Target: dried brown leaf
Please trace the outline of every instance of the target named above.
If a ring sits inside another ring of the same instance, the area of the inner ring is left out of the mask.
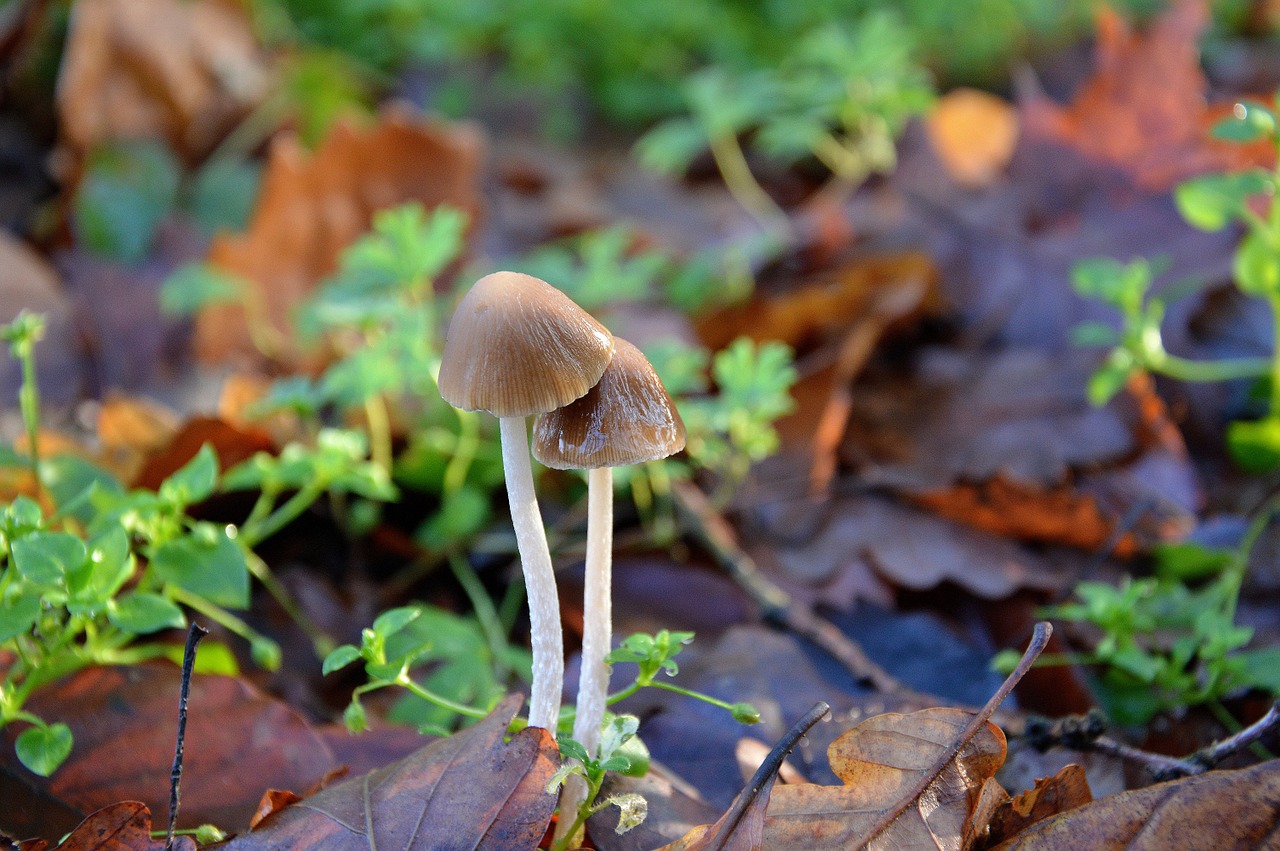
[[[150,455],[143,464],[134,482],[135,486],[155,490],[169,476],[191,460],[205,444],[211,445],[217,455],[220,468],[225,470],[251,457],[258,452],[274,452],[277,446],[265,433],[251,427],[240,428],[214,418],[196,417],[187,421],[160,450]]]
[[[162,851],[166,848],[165,838],[151,839],[152,822],[150,810],[143,804],[133,800],[110,805],[90,814],[54,851]],[[189,836],[175,836],[172,848],[178,851],[196,851],[197,844]]]
[[[68,807],[83,814],[123,799],[140,800],[154,811],[168,811],[170,769],[176,735],[180,679],[178,666],[160,663],[128,667],[91,668],[35,692],[28,708],[44,717],[67,722],[76,739],[69,759],[49,778],[38,778],[12,761],[14,725],[4,729],[6,763],[0,767],[0,801],[23,790],[34,790],[43,800],[40,807],[56,803],[59,825]],[[278,700],[265,696],[246,681],[229,677],[196,675],[191,684],[180,824],[192,827],[208,821],[233,830],[247,825],[265,788],[307,789],[335,765],[333,754],[302,717]],[[40,811],[22,814],[40,820]]]
[[[258,201],[247,232],[216,237],[207,260],[252,285],[249,297],[255,301],[269,329],[259,329],[258,342],[274,339],[272,357],[297,363],[301,357],[291,338],[289,312],[325,276],[334,271],[341,250],[368,228],[375,210],[416,200],[428,208],[447,203],[474,217],[480,208],[477,183],[484,143],[476,127],[427,121],[402,109],[387,109],[374,127],[359,127],[340,121],[314,152],[306,153],[297,137],[281,136],[272,145]],[[206,308],[197,318],[196,349],[203,360],[221,361],[237,355],[254,361],[261,357],[250,338],[242,306],[223,305]]]
[[[1018,835],[1037,822],[1089,803],[1094,799],[1083,766],[1073,763],[1065,766],[1052,776],[1037,779],[1035,786],[1006,801],[993,815],[990,821],[989,841],[994,844]]]
[[[874,840],[871,847],[961,849],[985,783],[1002,764],[1006,751],[1003,732],[987,722],[952,760],[941,761],[974,716],[955,709],[929,709],[907,715],[887,714],[870,718],[835,741],[828,750],[832,768],[846,785],[830,787],[809,784],[777,787],[773,793],[766,822],[766,845],[771,851],[857,848],[869,830],[928,774],[935,776],[920,796]]]
[[[1229,170],[1274,162],[1275,151],[1267,142],[1245,146],[1211,139],[1207,130],[1229,110],[1230,104],[1207,105],[1208,84],[1199,62],[1198,40],[1210,18],[1204,0],[1179,0],[1157,19],[1146,34],[1134,34],[1125,19],[1106,6],[1100,6],[1097,21],[1097,69],[1068,106],[1060,106],[1037,94],[1024,100],[1021,109],[1024,129],[1027,137],[1061,142],[1094,160],[1114,165],[1128,172],[1142,187],[1165,190],[1186,178],[1203,172]]]
[[[984,187],[994,182],[1011,160],[1019,135],[1019,123],[1016,111],[1007,101],[983,91],[958,87],[940,98],[926,118],[925,127],[935,151],[954,180],[963,186],[974,188]]]
[[[543,837],[555,806],[555,797],[545,789],[559,762],[555,743],[544,729],[526,728],[504,743],[502,738],[522,699],[513,695],[502,702],[485,720],[450,737],[435,740],[404,759],[332,787],[276,813],[263,828],[231,841],[228,851],[253,851],[291,847],[318,849],[380,848],[399,849],[431,849],[445,847],[493,850],[535,847]]]
[[[107,140],[161,138],[193,160],[202,157],[263,97],[270,75],[266,57],[255,40],[245,6],[233,0],[81,0],[73,5],[57,96],[61,130],[68,146],[81,153]]]
[[[1038,822],[1023,833],[997,846],[997,851],[1065,851],[1086,848],[1096,851],[1164,851],[1177,848],[1181,851],[1221,851],[1225,849],[1280,849],[1280,761],[1272,760],[1247,769],[1216,771],[1105,797],[1052,818]]]

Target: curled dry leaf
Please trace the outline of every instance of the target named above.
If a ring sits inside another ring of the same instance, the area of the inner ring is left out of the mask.
[[[1034,787],[1004,802],[991,818],[988,841],[994,844],[1019,834],[1035,823],[1091,802],[1093,797],[1084,768],[1077,764],[1073,763],[1065,766],[1052,776],[1038,779]]]
[[[475,126],[426,121],[404,109],[385,109],[376,125],[366,128],[339,121],[315,151],[308,154],[295,136],[280,136],[272,145],[257,205],[247,232],[216,237],[209,251],[208,262],[248,283],[248,296],[271,329],[258,339],[276,338],[279,350],[267,354],[287,362],[301,359],[290,338],[289,313],[320,279],[334,271],[340,252],[369,226],[374,211],[414,200],[429,208],[448,203],[474,218],[480,206],[476,183],[483,152],[483,139]],[[206,361],[221,361],[237,355],[255,360],[261,356],[252,345],[242,306],[218,305],[202,310],[196,324],[196,349]]]
[[[996,847],[996,851],[1064,851],[1087,848],[1097,851],[1163,851],[1176,848],[1182,851],[1219,851],[1223,849],[1273,849],[1280,846],[1280,760],[1272,760],[1247,769],[1216,771],[1109,796],[1033,825],[1028,830]]]
[[[110,805],[90,814],[54,851],[163,851],[166,847],[165,838],[153,839],[151,835],[152,821],[150,810],[143,804],[133,800]],[[197,846],[194,840],[187,836],[175,836],[171,847],[177,851],[196,851]]]
[[[1207,105],[1208,84],[1199,62],[1198,41],[1210,18],[1204,0],[1179,0],[1157,19],[1146,34],[1137,35],[1116,11],[1100,5],[1097,20],[1097,69],[1068,106],[1059,106],[1037,92],[1023,98],[1021,109],[1025,134],[1030,138],[1060,142],[1092,159],[1119,167],[1130,174],[1141,186],[1160,191],[1198,173],[1239,169],[1252,164],[1270,164],[1275,152],[1265,140],[1247,146],[1210,139],[1209,128],[1228,113],[1231,103]]]
[[[516,849],[535,848],[544,835],[555,805],[555,797],[545,789],[558,765],[558,750],[546,729],[526,728],[504,743],[503,736],[522,701],[518,694],[507,698],[483,721],[449,737],[435,740],[402,760],[332,787],[272,815],[262,828],[231,841],[228,851],[253,851],[284,848],[328,849],[375,848],[403,849],[418,848]]]
[[[267,59],[254,37],[245,4],[229,0],[81,0],[73,5],[57,96],[60,125],[66,144],[81,153],[103,142],[124,139],[161,138],[193,160],[202,157],[263,97],[270,77]]]
[[[940,98],[925,120],[925,128],[932,145],[951,177],[962,186],[977,188],[985,187],[994,182],[1012,158],[1017,142],[1019,125],[1017,113],[1007,101],[983,91],[958,87]]]
[[[902,798],[924,775],[932,773],[935,779],[874,841],[872,847],[963,849],[966,836],[972,835],[972,816],[984,794],[983,787],[1001,765],[1006,754],[1005,735],[988,721],[953,759],[943,762],[946,753],[974,716],[956,709],[928,709],[906,715],[892,714],[874,716],[841,736],[827,749],[832,768],[846,785],[834,788],[810,784],[777,787],[773,792],[765,825],[765,846],[773,851],[857,848],[884,813],[902,802]]]

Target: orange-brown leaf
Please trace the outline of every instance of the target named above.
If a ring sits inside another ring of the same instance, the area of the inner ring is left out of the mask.
[[[906,810],[876,838],[875,847],[961,849],[972,829],[972,816],[982,796],[984,786],[1003,762],[1006,752],[1004,734],[989,722],[949,761],[945,756],[973,716],[956,709],[929,709],[907,715],[889,714],[871,717],[836,740],[828,751],[832,768],[845,786],[829,787],[808,784],[775,788],[766,820],[765,846],[773,851],[789,849],[852,849],[868,839],[866,835],[883,815],[902,802],[919,780],[934,777],[923,793],[908,803]]]
[[[1084,769],[1079,765],[1073,763],[1065,766],[1052,776],[1038,779],[1033,787],[1006,801],[990,820],[990,842],[997,843],[1015,836],[1037,822],[1091,802],[1093,797]]]
[[[1163,851],[1219,851],[1223,849],[1275,849],[1280,841],[1280,760],[1272,760],[1247,769],[1216,771],[1109,796],[1032,825],[1027,831],[997,846],[997,851],[1065,851],[1086,848],[1096,851]]]
[[[278,348],[269,354],[286,362],[300,360],[289,335],[289,312],[324,277],[335,270],[340,252],[369,226],[374,211],[414,200],[429,208],[446,203],[475,216],[479,208],[477,178],[482,156],[482,138],[473,126],[429,122],[398,108],[385,111],[376,126],[362,129],[340,121],[312,154],[305,151],[297,137],[279,137],[272,146],[259,197],[248,231],[237,235],[222,235],[214,240],[207,259],[215,266],[247,281],[270,329],[258,337],[278,336]],[[196,349],[202,358],[217,362],[237,355],[255,360],[260,357],[250,339],[242,307],[221,304],[201,311],[196,326]]]
[[[1230,104],[1207,105],[1207,82],[1199,63],[1198,40],[1209,18],[1204,0],[1179,0],[1157,19],[1146,34],[1135,34],[1119,14],[1103,6],[1098,13],[1096,70],[1068,106],[1060,106],[1037,94],[1023,102],[1021,109],[1025,134],[1030,138],[1060,142],[1093,159],[1119,167],[1131,174],[1140,185],[1157,190],[1166,189],[1186,178],[1203,172],[1236,169],[1253,164],[1271,164],[1275,155],[1269,144],[1243,146],[1211,139],[1208,130]]]
[[[991,184],[1011,160],[1019,134],[1018,114],[1008,102],[994,95],[976,89],[958,88],[941,97],[926,118],[925,127],[932,145],[951,177],[962,186],[978,188]]]
[[[54,851],[161,851],[166,847],[164,838],[152,839],[151,834],[152,823],[151,814],[146,805],[135,801],[128,801],[110,805],[90,814]],[[176,836],[172,847],[181,851],[196,851],[197,844],[188,836]]]
[[[253,34],[244,4],[226,0],[82,0],[73,5],[57,96],[60,126],[65,142],[81,153],[107,140],[161,138],[193,160],[204,156],[264,95],[270,74],[267,62]]]

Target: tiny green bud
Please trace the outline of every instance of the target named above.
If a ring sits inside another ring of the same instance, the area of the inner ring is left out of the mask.
[[[203,846],[225,841],[229,835],[216,826],[211,824],[203,824],[195,829],[195,837],[199,845]]]
[[[361,733],[368,729],[368,723],[365,711],[361,703],[357,700],[353,700],[344,711],[343,716],[344,723],[348,730],[353,733]]]
[[[257,665],[268,671],[275,671],[280,668],[282,661],[282,652],[280,647],[276,642],[266,638],[257,638],[252,641],[250,647],[251,655]]]
[[[747,725],[752,725],[760,722],[761,718],[759,711],[755,709],[752,705],[742,702],[731,705],[731,712],[734,719],[740,723]]]

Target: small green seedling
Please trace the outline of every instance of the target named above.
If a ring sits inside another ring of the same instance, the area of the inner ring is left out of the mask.
[[[1228,426],[1227,443],[1233,457],[1243,468],[1261,473],[1280,467],[1280,345],[1267,357],[1196,362],[1170,354],[1164,349],[1160,327],[1166,305],[1161,298],[1149,296],[1154,270],[1148,261],[1138,260],[1126,265],[1106,259],[1081,262],[1074,271],[1074,286],[1082,295],[1104,301],[1120,310],[1123,322],[1119,333],[1106,324],[1089,323],[1077,328],[1077,339],[1081,344],[1111,346],[1110,355],[1090,381],[1090,398],[1099,405],[1117,392],[1133,372],[1146,371],[1188,381],[1223,381],[1242,378],[1265,379],[1268,383],[1266,412],[1260,419],[1235,421]],[[1236,251],[1233,266],[1235,284],[1243,295],[1263,299],[1271,310],[1274,328],[1280,329],[1280,203],[1275,199],[1280,182],[1280,156],[1275,167],[1199,176],[1178,186],[1173,196],[1183,217],[1196,228],[1214,231],[1233,225],[1243,226],[1244,236]],[[1252,101],[1237,103],[1232,116],[1213,127],[1215,138],[1242,143],[1268,140],[1280,155],[1280,133],[1275,107]]]
[[[608,717],[603,728],[597,755],[589,755],[580,743],[570,738],[559,739],[559,746],[563,762],[548,784],[547,792],[554,795],[570,776],[582,777],[587,787],[586,797],[574,815],[574,820],[564,838],[552,846],[553,851],[563,851],[569,847],[572,838],[583,828],[590,817],[612,806],[619,808],[619,819],[614,831],[621,836],[643,822],[648,815],[648,804],[644,797],[636,793],[621,793],[597,800],[606,775],[610,770],[632,776],[643,776],[648,770],[648,752],[636,735],[640,722],[634,715]]]

